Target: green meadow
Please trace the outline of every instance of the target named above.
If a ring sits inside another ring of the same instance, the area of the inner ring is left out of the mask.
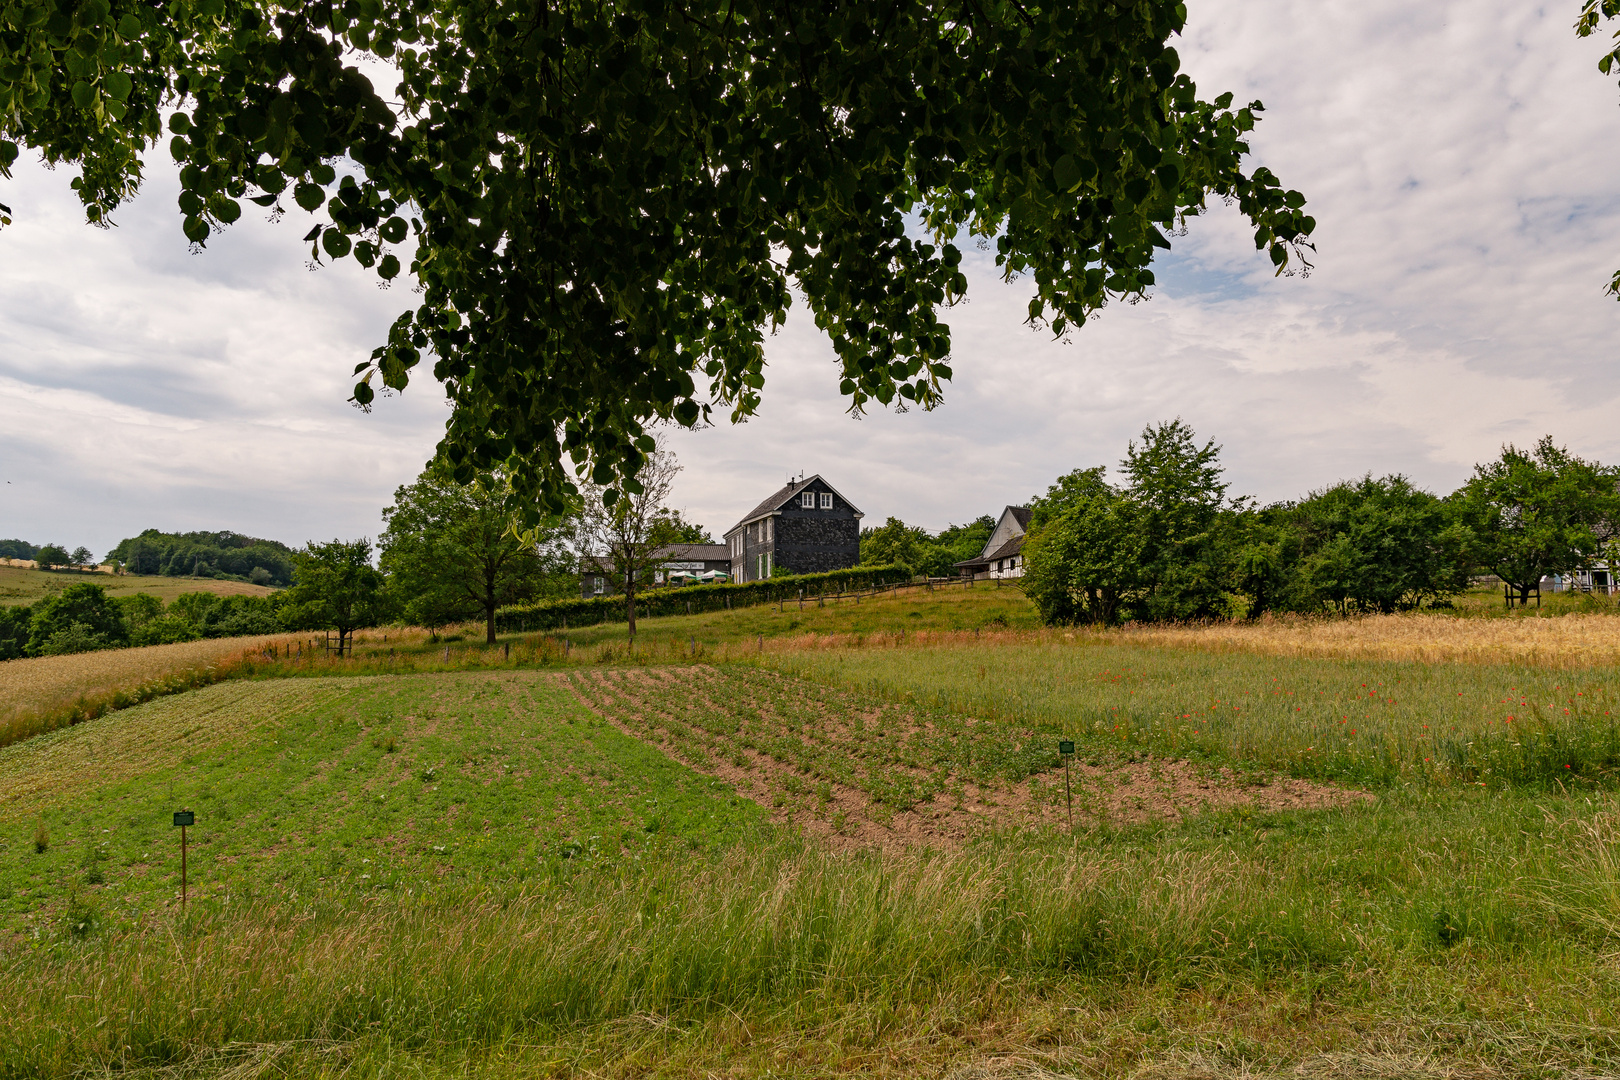
[[[1600,1076],[1620,1073],[1620,810],[1609,757],[1614,669],[1264,657],[1057,634],[973,638],[971,630],[1017,624],[1011,589],[862,604],[867,645],[798,638],[798,610],[738,612],[735,625],[649,625],[634,655],[610,640],[513,638],[492,650],[472,641],[375,640],[353,661],[265,660],[244,677],[135,706],[0,751],[0,1077],[945,1076],[961,1077]],[[1256,791],[1305,778],[1371,795],[1308,810],[1242,804],[1135,822],[1078,813],[1073,830],[1006,802],[976,830],[905,844],[830,843],[792,823],[794,806],[834,814],[845,791],[897,815],[949,804],[964,783],[995,792],[1062,784],[1056,739],[1076,738],[1084,766],[1176,761]],[[179,836],[169,817],[191,808],[187,908],[179,905]],[[770,770],[771,790],[739,781],[741,767]],[[780,647],[745,650],[775,618]]]
[[[88,571],[59,570],[45,571],[26,567],[0,566],[0,605],[31,605],[73,584],[88,583],[103,587],[111,597],[120,597],[143,593],[155,596],[167,603],[186,592],[205,592],[220,595],[269,595],[274,589],[245,582],[201,578],[123,574],[117,575]]]

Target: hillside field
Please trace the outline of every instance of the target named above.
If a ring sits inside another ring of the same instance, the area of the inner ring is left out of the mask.
[[[483,642],[377,631],[353,661],[258,653],[233,680],[147,702],[0,750],[0,1077],[894,1076],[978,1078],[1597,1077],[1620,1073],[1620,805],[1613,710],[1620,693],[1620,618],[1493,620],[1421,616],[1339,623],[1093,633],[1043,630],[1019,619],[1016,591],[977,588],[811,612],[760,610],[650,622],[634,653],[608,627]],[[187,912],[180,912],[175,808],[194,810]],[[1058,740],[1077,742],[1066,772]]]
[[[104,587],[109,596],[118,597],[143,592],[156,596],[167,604],[185,592],[206,592],[218,595],[269,595],[274,589],[245,582],[201,578],[135,575],[114,575],[100,572],[50,571],[0,565],[0,605],[32,604],[70,585],[86,582]]]

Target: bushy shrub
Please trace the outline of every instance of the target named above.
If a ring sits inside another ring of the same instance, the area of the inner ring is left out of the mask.
[[[910,580],[911,574],[908,568],[890,565],[853,568],[816,574],[792,575],[745,583],[660,588],[637,594],[638,617],[707,612],[772,603],[797,597],[802,589],[805,597],[858,590]],[[596,597],[566,599],[500,609],[496,616],[497,629],[503,632],[520,632],[624,621],[626,600],[620,594]]]
[[[29,606],[0,607],[0,660],[14,659],[26,655],[32,611]]]
[[[82,651],[86,648],[100,648],[126,644],[129,637],[128,628],[117,606],[109,599],[101,586],[85,583],[72,585],[35,606],[30,623],[28,652],[33,655],[44,655],[48,642],[56,642],[51,647],[59,651]]]
[[[37,647],[37,655],[48,656],[93,651],[109,647],[110,643],[105,636],[94,631],[87,623],[75,622],[66,628],[55,631]]]
[[[181,615],[167,613],[148,622],[131,635],[131,644],[139,646],[167,644],[197,640],[203,636],[202,631]]]

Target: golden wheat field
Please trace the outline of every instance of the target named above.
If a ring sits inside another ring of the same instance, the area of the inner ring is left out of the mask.
[[[1379,660],[1438,663],[1519,664],[1537,667],[1569,669],[1620,664],[1620,615],[1566,615],[1555,618],[1466,619],[1443,615],[1401,614],[1344,618],[1292,618],[1209,624],[1134,626],[1112,629],[964,630],[786,635],[753,643],[730,644],[711,653],[714,659],[746,658],[758,651],[766,654],[863,648],[901,648],[912,646],[1023,644],[1060,641],[1194,649],[1300,658]]]
[[[125,691],[181,673],[217,664],[274,642],[294,640],[286,634],[256,637],[209,639],[180,643],[11,660],[0,665],[0,727],[13,718],[34,715],[62,707],[77,700]]]
[[[1620,616],[1571,614],[1555,618],[1463,619],[1445,615],[1405,614],[1333,619],[1262,619],[1252,623],[1217,624],[1191,627],[1131,627],[1106,635],[1132,644],[1177,646],[1304,658],[1333,658],[1446,663],[1502,663],[1557,668],[1576,668],[1620,664]]]

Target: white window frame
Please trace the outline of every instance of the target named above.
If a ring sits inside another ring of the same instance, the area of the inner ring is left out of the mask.
[[[815,493],[810,491],[801,492],[801,500],[800,504],[802,509],[814,509],[816,498]]]
[[[602,595],[605,590],[605,585],[604,578],[600,576],[594,576],[594,595]]]
[[[771,573],[771,554],[768,552],[761,552],[756,557],[756,571],[757,579],[762,580],[769,578]]]
[[[833,510],[833,495],[829,492],[822,492],[820,495],[820,509],[825,510]]]
[[[764,522],[763,537],[763,542],[767,543],[771,543],[773,538],[773,518],[766,518]]]

